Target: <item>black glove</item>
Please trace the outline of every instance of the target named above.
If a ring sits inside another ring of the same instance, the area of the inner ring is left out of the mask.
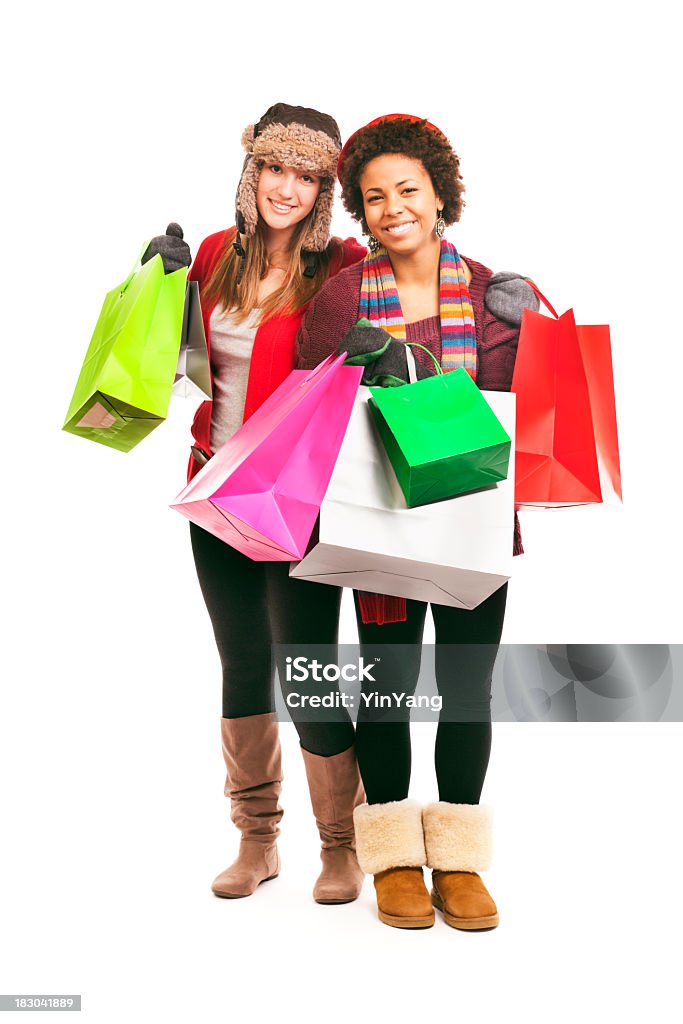
[[[173,222],[167,226],[166,234],[157,236],[152,239],[144,253],[141,261],[143,265],[157,254],[161,254],[165,274],[169,274],[183,267],[190,267],[192,260],[190,249],[187,243],[183,241],[183,230],[177,223]]]
[[[361,365],[365,367],[361,383],[370,386],[401,386],[409,381],[408,365],[405,344],[392,338],[384,329],[373,327],[367,319],[363,318],[346,333],[337,349],[337,354],[344,352],[348,353],[345,365]],[[416,362],[416,375],[418,380],[431,375],[429,371]]]

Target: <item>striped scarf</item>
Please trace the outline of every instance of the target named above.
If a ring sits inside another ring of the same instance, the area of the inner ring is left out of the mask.
[[[444,373],[464,366],[472,378],[476,380],[476,341],[474,315],[465,277],[463,265],[455,246],[442,238],[440,256],[440,309],[442,352],[441,363]],[[368,253],[364,260],[359,305],[359,317],[366,317],[374,326],[383,327],[394,339],[406,342],[407,333],[392,267],[386,249],[381,248],[374,253]],[[404,621],[408,618],[405,598],[361,592],[358,596],[363,623],[383,624]]]
[[[443,238],[441,242],[440,263],[440,311],[442,346],[441,364],[445,373],[462,367],[476,380],[476,343],[474,315],[465,277],[463,265],[455,246]],[[381,248],[374,253],[368,253],[364,260],[359,305],[359,317],[365,317],[375,326],[382,327],[396,340],[406,341],[406,329],[392,267],[386,249]]]

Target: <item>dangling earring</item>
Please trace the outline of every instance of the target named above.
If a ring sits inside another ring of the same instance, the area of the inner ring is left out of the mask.
[[[437,219],[435,225],[435,231],[438,238],[442,239],[444,235],[446,226],[445,221],[443,217],[443,210],[437,210]]]
[[[375,253],[381,246],[381,244],[371,233],[368,238],[368,246],[371,253]]]

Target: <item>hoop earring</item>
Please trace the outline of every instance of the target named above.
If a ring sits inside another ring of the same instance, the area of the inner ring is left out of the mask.
[[[435,232],[438,238],[442,239],[444,235],[446,226],[445,221],[443,217],[443,210],[437,210],[437,219],[435,225]]]
[[[381,246],[381,244],[371,233],[368,238],[368,247],[371,253],[376,253]]]

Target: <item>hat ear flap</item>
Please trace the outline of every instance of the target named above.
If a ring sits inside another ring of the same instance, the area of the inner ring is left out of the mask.
[[[255,127],[255,124],[249,124],[244,130],[241,137],[241,142],[243,149],[249,153],[253,152],[253,147]]]
[[[334,193],[332,180],[322,184],[315,204],[312,221],[303,244],[304,251],[321,252],[325,250],[329,242],[331,225]]]
[[[251,156],[247,156],[236,195],[236,218],[238,229],[248,237],[254,236],[258,220],[258,212],[256,200],[256,192],[261,169],[260,162]]]

